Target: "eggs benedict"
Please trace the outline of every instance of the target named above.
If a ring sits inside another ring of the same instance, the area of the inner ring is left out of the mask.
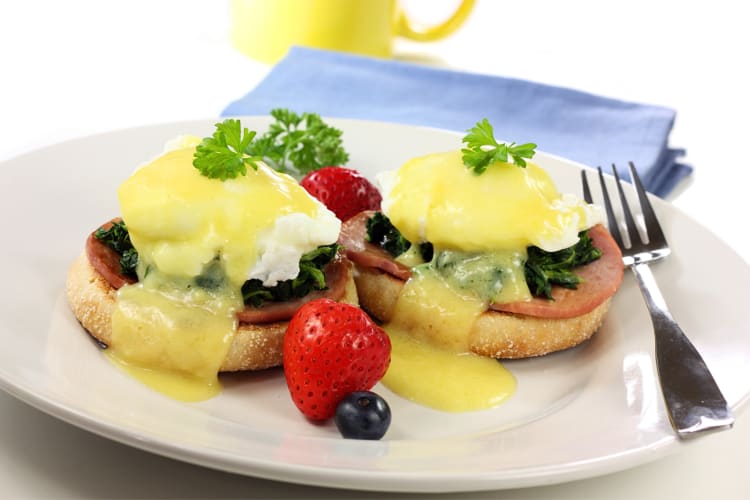
[[[559,193],[548,173],[530,161],[530,145],[520,145],[516,157],[510,146],[493,142],[491,125],[484,120],[463,141],[475,143],[477,134],[486,139],[480,146],[411,159],[397,170],[379,176],[383,197],[382,212],[364,212],[344,223],[341,240],[357,270],[355,278],[362,307],[390,326],[407,331],[412,338],[458,353],[471,353],[498,358],[525,358],[570,348],[589,338],[599,327],[624,274],[620,251],[602,224],[602,210],[571,195]]]
[[[85,251],[71,266],[67,280],[67,295],[74,314],[86,330],[107,347],[108,358],[134,376],[167,395],[188,401],[206,399],[220,390],[217,374],[224,371],[255,370],[280,365],[284,333],[289,319],[304,302],[321,297],[357,303],[351,266],[336,244],[341,224],[334,214],[307,193],[292,177],[274,170],[258,159],[244,156],[242,142],[233,147],[232,140],[252,138],[235,119],[219,124],[213,138],[182,137],[170,144],[164,154],[137,169],[117,190],[122,218],[108,222],[88,237]]]

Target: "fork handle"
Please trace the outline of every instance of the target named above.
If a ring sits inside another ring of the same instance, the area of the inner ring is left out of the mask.
[[[699,353],[670,314],[648,264],[638,263],[631,266],[649,310],[655,335],[655,348],[657,369],[664,399],[672,426],[681,438],[689,437],[702,431],[726,429],[731,428],[734,422],[731,410],[703,359]]]

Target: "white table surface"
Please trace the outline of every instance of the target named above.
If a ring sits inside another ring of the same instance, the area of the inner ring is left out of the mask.
[[[669,198],[675,205],[724,238],[748,262],[750,254],[746,204],[750,166],[747,156],[750,110],[747,52],[750,40],[743,8],[730,1],[700,2],[635,0],[628,2],[529,0],[523,2],[480,0],[466,27],[445,41],[428,44],[398,43],[398,58],[426,64],[527,79],[585,90],[611,97],[669,106],[679,111],[670,143],[688,150],[687,160],[697,168],[691,182]],[[269,70],[265,65],[244,58],[229,46],[227,4],[216,1],[132,1],[124,2],[0,2],[0,161],[39,147],[83,135],[132,126],[217,116],[228,102],[250,90]],[[413,495],[371,493],[306,487],[226,474],[153,455],[98,437],[40,412],[6,394],[0,392],[0,498],[198,497],[299,498],[405,498]],[[684,446],[672,455],[632,469],[589,480],[520,490],[464,494],[462,498],[723,498],[750,498],[750,413],[744,410],[732,431],[711,435]],[[410,0],[406,7],[425,22],[438,18],[455,3],[451,0],[432,2]],[[200,72],[210,65],[214,73]]]

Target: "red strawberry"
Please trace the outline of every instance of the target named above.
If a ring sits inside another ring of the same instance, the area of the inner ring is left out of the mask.
[[[328,207],[340,220],[344,221],[364,210],[379,210],[382,198],[376,187],[357,171],[350,168],[329,166],[309,173],[299,183],[312,195]]]
[[[287,384],[294,403],[303,414],[312,420],[323,420],[334,416],[338,404],[346,395],[354,391],[369,390],[383,377],[390,363],[391,343],[385,331],[373,322],[367,314],[358,307],[325,299],[318,299],[307,303],[300,308],[288,325],[283,346],[283,363]]]

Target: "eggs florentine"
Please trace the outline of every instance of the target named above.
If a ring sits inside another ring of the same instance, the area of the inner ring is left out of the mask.
[[[192,164],[195,147],[201,140],[187,137],[172,143],[168,151],[139,169],[120,186],[118,193],[122,215],[139,256],[138,283],[120,288],[112,318],[112,340],[108,355],[132,374],[159,390],[179,399],[198,400],[208,398],[220,389],[217,374],[237,329],[236,311],[244,307],[241,288],[247,279],[260,279],[266,287],[298,276],[300,256],[320,246],[336,242],[341,222],[289,176],[277,172],[260,162],[245,175],[223,181],[203,176]]]
[[[528,246],[536,246],[550,253],[577,244],[579,232],[601,221],[601,210],[571,195],[560,195],[546,171],[529,161],[524,169],[511,163],[497,162],[479,176],[463,164],[460,150],[412,159],[395,171],[382,174],[379,178],[383,191],[383,211],[391,222],[413,246],[397,259],[412,267],[411,277],[404,284],[386,328],[398,336],[406,335],[422,345],[422,349],[410,348],[408,356],[401,356],[395,342],[392,365],[382,382],[401,395],[435,408],[463,411],[495,406],[515,390],[513,378],[499,363],[470,354],[470,337],[477,318],[487,310],[490,303],[506,303],[531,300],[532,296],[526,282],[524,270]],[[442,370],[456,386],[473,387],[475,398],[457,403],[452,393],[443,391],[427,394],[420,387],[420,373],[425,373],[424,366],[448,366],[443,354],[435,354],[434,346],[458,356],[455,363],[476,363],[478,369]],[[432,243],[433,255],[429,263],[419,259],[418,243]]]

